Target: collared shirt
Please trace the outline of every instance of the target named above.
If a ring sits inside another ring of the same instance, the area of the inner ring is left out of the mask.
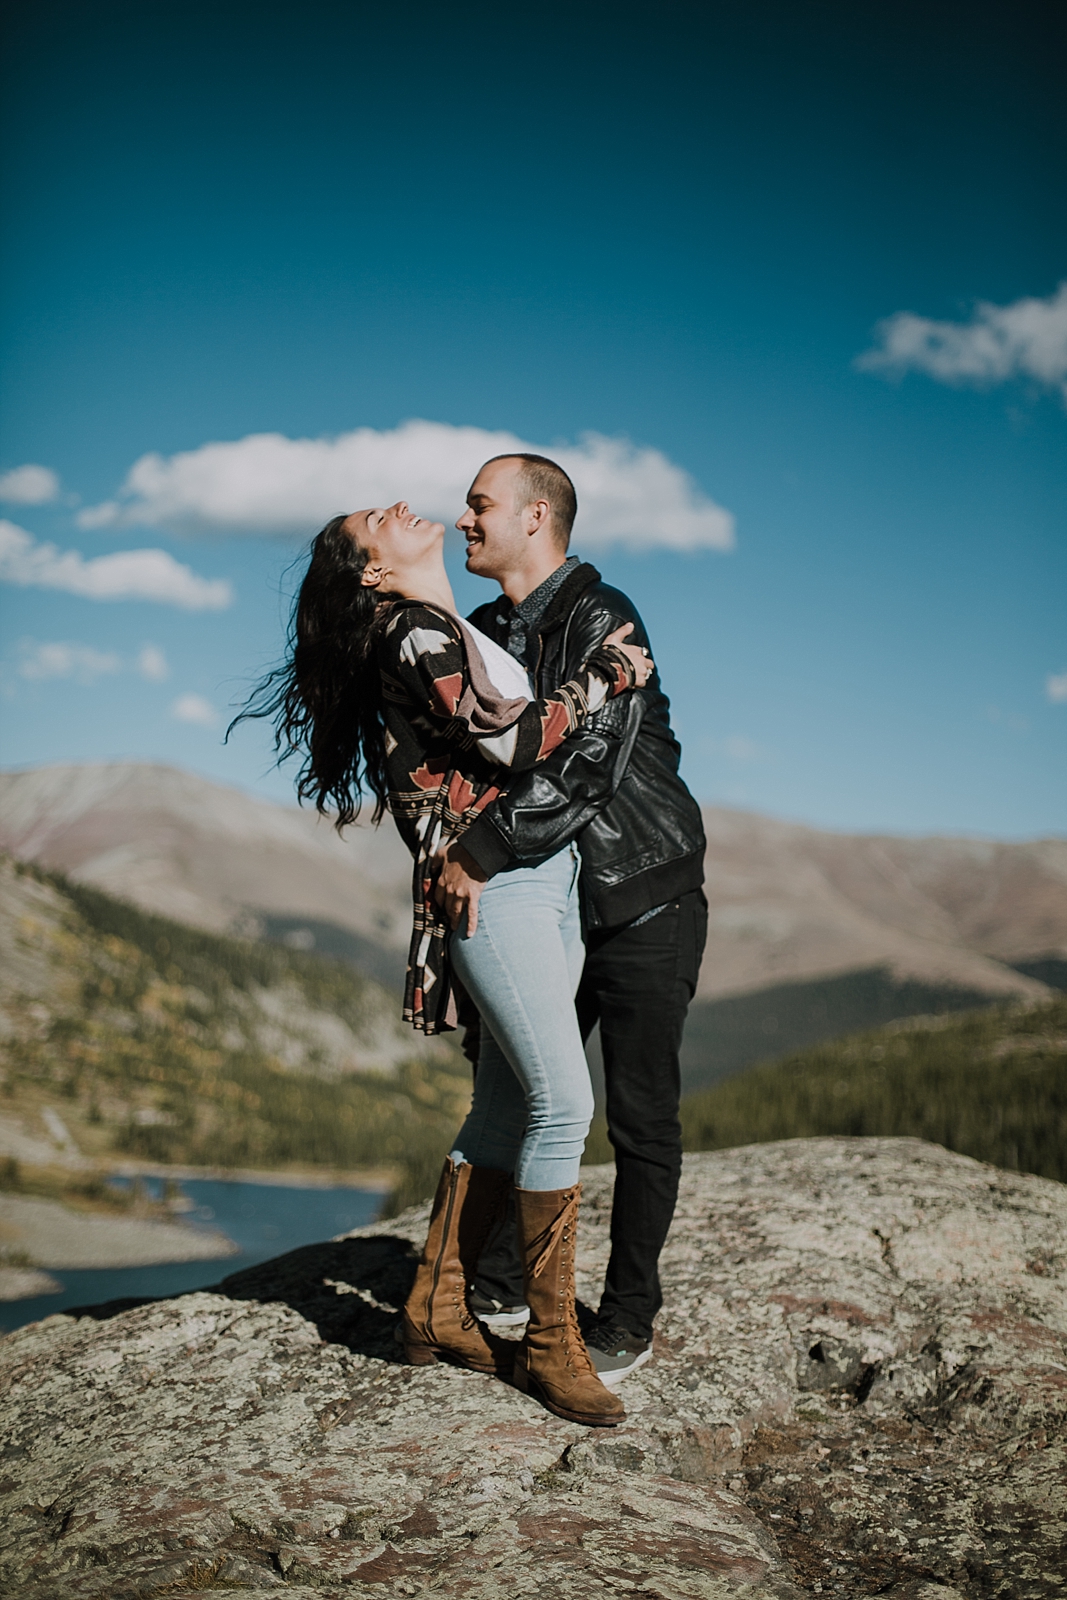
[[[532,673],[536,670],[539,648],[537,626],[551,602],[570,574],[580,563],[578,556],[570,556],[519,604],[513,604],[503,595],[495,618],[499,626],[507,628],[506,650]]]

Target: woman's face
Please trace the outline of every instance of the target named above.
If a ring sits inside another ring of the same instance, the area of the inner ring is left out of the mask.
[[[443,523],[429,521],[411,512],[406,502],[400,501],[388,508],[374,508],[353,513],[345,520],[345,530],[369,556],[363,582],[369,586],[388,588],[390,578],[402,581],[415,574],[427,562],[438,563],[445,530]]]

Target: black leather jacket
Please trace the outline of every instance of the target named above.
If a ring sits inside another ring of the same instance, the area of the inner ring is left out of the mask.
[[[488,806],[463,837],[464,846],[490,876],[515,862],[542,859],[576,839],[581,853],[583,910],[587,927],[615,927],[702,885],[705,842],[699,809],[678,773],[680,747],[670,728],[668,703],[655,672],[644,689],[617,696],[573,734],[544,762],[517,777],[505,794]],[[627,621],[635,625],[626,643],[649,644],[639,615],[625,594],[603,583],[596,568],[583,563],[571,572],[547,608],[539,624],[538,693],[551,692],[569,679],[605,637]],[[497,622],[498,602],[490,602],[471,613],[471,623],[503,645],[507,642]]]

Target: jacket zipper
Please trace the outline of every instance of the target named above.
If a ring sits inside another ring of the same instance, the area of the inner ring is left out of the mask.
[[[539,651],[535,671],[535,681],[538,692],[538,698],[542,698],[546,690],[541,678],[541,668],[545,650],[545,635],[539,631],[538,637]],[[569,639],[569,633],[577,600],[565,620],[563,628],[563,638],[560,652],[561,672],[565,669]],[[568,681],[566,676],[561,676],[560,684]]]

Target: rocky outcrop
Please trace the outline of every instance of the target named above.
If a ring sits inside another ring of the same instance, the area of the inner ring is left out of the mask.
[[[261,1596],[419,1595],[570,1600],[611,1593],[660,1600],[783,1600],[812,1592],[911,1600],[1062,1596],[1067,1562],[1064,1420],[1067,1415],[1067,1188],[994,1169],[914,1140],[800,1140],[689,1157],[664,1267],[665,1299],[653,1361],[623,1386],[630,1420],[612,1433],[566,1425],[499,1382],[443,1367],[413,1370],[400,1363],[392,1334],[426,1216],[421,1210],[228,1278],[214,1291],[136,1307],[49,1318],[0,1342],[4,1403],[4,1590],[31,1600],[126,1600],[225,1589]],[[588,1173],[579,1291],[594,1302],[606,1259],[611,1172]]]

